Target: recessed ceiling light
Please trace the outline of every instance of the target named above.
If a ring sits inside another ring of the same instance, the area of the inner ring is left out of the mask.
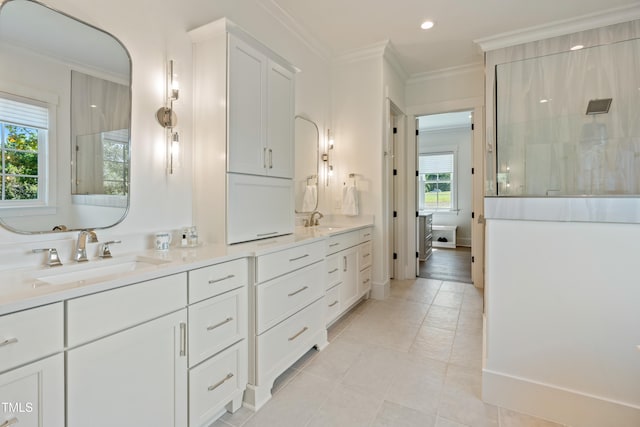
[[[420,27],[425,30],[428,29],[432,28],[435,25],[433,21],[427,20],[422,23]]]
[[[575,50],[579,50],[584,48],[584,45],[578,44],[579,45],[575,45],[570,48],[570,50],[575,51]]]

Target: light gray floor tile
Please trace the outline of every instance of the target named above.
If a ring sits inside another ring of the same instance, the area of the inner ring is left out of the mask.
[[[396,371],[398,367],[398,363],[402,356],[399,352],[376,346],[366,346],[355,362],[346,373],[340,382],[341,385],[347,386],[364,394],[379,397],[381,402],[390,384],[396,376]]]
[[[357,427],[368,427],[373,421],[376,413],[381,404],[381,400],[368,394],[361,393],[348,387],[342,387],[333,391],[329,397],[314,415],[306,427],[313,427],[344,426]]]
[[[504,408],[499,408],[499,417],[500,427],[562,427],[562,425],[553,422],[547,421],[527,415],[515,412]]]
[[[384,401],[371,427],[434,427],[436,419],[432,416],[416,410],[388,401]]]
[[[445,378],[446,368],[446,363],[425,358],[419,362],[400,358],[398,362],[393,380],[384,398],[388,401],[420,411],[432,416],[436,415]]]
[[[410,348],[409,352],[445,362],[448,362],[450,355],[455,335],[455,331],[433,327],[428,325],[423,325],[419,330],[415,340]]]
[[[444,281],[441,286],[440,290],[443,291],[453,292],[458,293],[464,293],[466,288],[469,286],[474,286],[468,284],[456,282]]]
[[[434,305],[431,305],[423,323],[428,325],[443,329],[456,330],[460,310],[456,308],[443,307]]]
[[[335,340],[304,367],[304,371],[331,380],[339,380],[343,378],[346,373],[356,361],[364,349],[366,345],[360,342],[351,340],[343,336]]]
[[[481,369],[482,364],[482,334],[469,334],[458,331],[455,337],[449,362],[453,364]]]
[[[435,427],[470,427],[463,424],[458,423],[454,421],[452,421],[442,417],[437,417]]]
[[[462,303],[463,297],[464,294],[455,292],[445,291],[441,289],[434,300],[433,304],[438,306],[459,309]]]

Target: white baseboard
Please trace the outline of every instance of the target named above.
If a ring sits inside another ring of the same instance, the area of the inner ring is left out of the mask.
[[[640,426],[640,408],[631,405],[581,393],[574,390],[563,389],[555,386],[484,369],[483,368],[482,397],[485,402],[502,407],[551,421],[576,427],[600,427],[605,426],[628,427],[635,427]]]
[[[387,279],[385,283],[377,283],[375,281],[372,285],[371,294],[371,298],[379,300],[383,300],[390,296],[390,280]]]

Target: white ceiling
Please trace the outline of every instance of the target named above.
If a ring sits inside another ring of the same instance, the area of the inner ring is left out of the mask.
[[[337,56],[368,47],[387,40],[391,42],[403,67],[408,74],[412,75],[482,62],[482,54],[475,40],[595,14],[624,6],[640,4],[638,0],[392,0],[267,0],[275,3],[332,56]],[[426,19],[432,20],[437,24],[433,29],[426,31],[419,28],[420,23]]]

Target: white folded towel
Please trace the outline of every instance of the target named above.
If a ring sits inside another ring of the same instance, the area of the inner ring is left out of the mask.
[[[317,201],[317,185],[307,185],[304,192],[303,199],[302,208],[302,212],[311,212],[316,209]]]
[[[350,216],[356,216],[359,214],[358,209],[358,196],[357,189],[353,184],[348,186],[344,186],[343,189],[342,214]]]

